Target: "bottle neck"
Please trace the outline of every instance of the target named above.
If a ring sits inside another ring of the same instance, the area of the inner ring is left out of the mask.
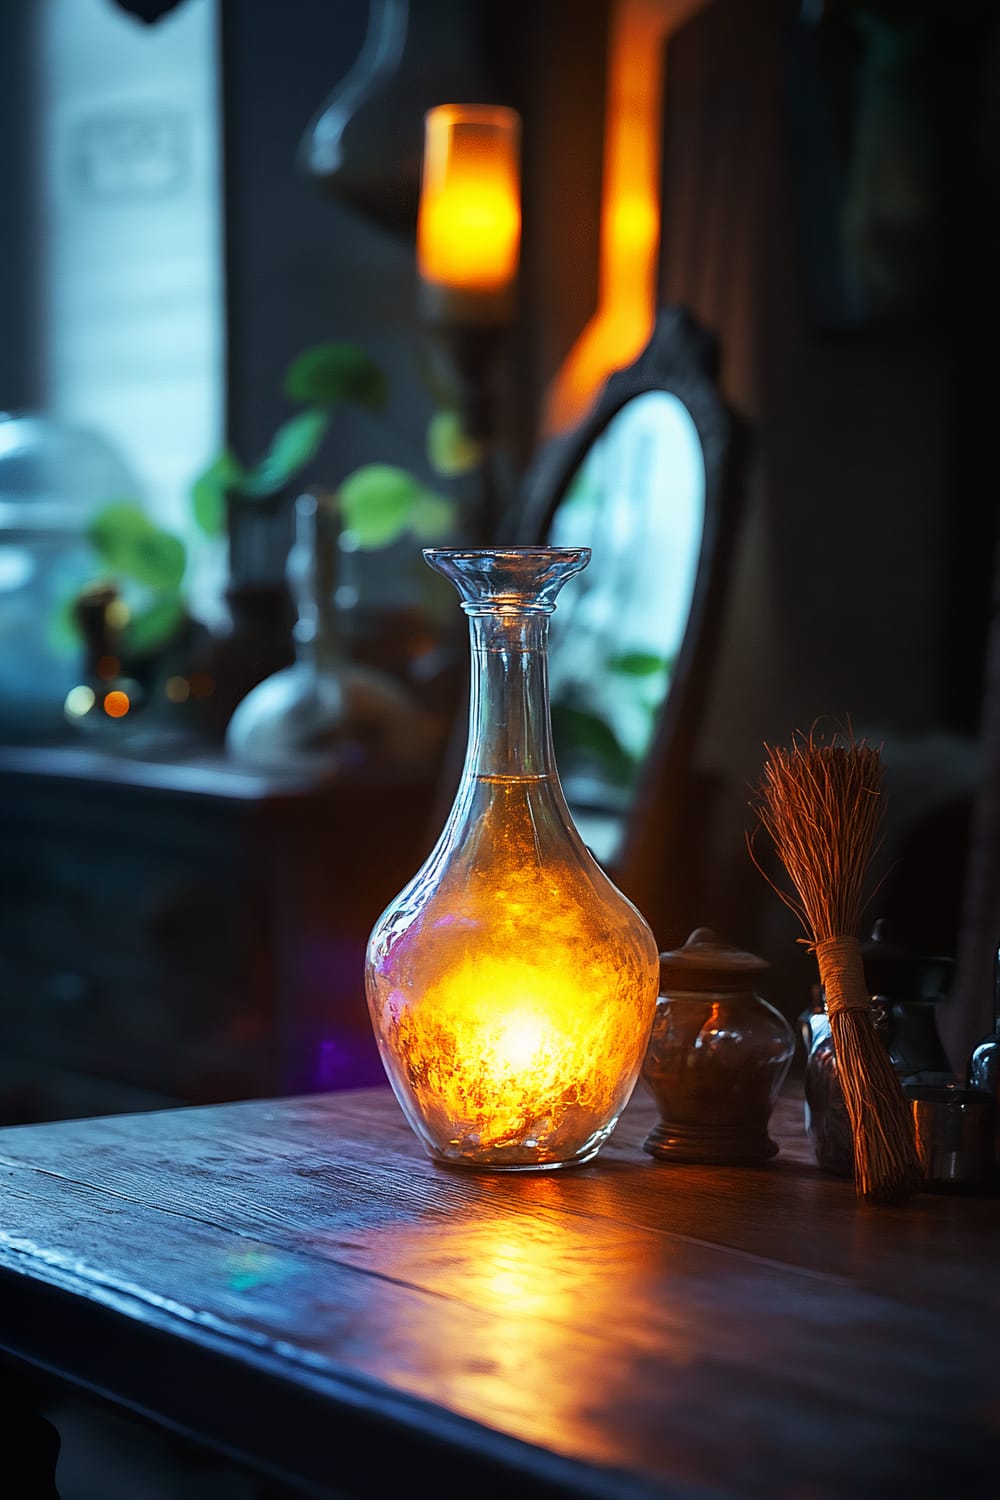
[[[340,555],[339,546],[340,517],[318,493],[305,493],[296,500],[295,542],[288,556],[285,574],[298,611],[294,634],[296,663],[321,675],[336,674],[343,663],[342,629],[337,603]]]
[[[531,779],[556,776],[551,734],[547,666],[548,613],[506,606],[473,612],[470,608],[471,665],[469,742],[463,776]]]
[[[300,618],[294,630],[294,652],[296,663],[302,667],[306,667],[320,675],[335,675],[345,666],[345,654],[333,620],[323,615],[312,621]]]

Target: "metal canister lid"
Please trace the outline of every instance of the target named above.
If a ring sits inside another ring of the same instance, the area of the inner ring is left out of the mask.
[[[700,927],[693,931],[683,945],[677,949],[660,954],[661,993],[669,993],[674,991],[738,993],[752,990],[758,977],[769,969],[769,963],[758,956],[729,944],[710,928]]]
[[[894,1000],[915,1001],[934,1001],[944,998],[949,989],[955,964],[951,957],[922,954],[895,941],[891,933],[891,927],[883,917],[875,922],[870,939],[860,945],[867,984],[872,993]]]

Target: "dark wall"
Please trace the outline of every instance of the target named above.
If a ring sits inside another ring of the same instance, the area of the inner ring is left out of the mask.
[[[936,85],[946,87],[948,173],[960,169],[966,188],[960,216],[947,196],[942,274],[926,307],[897,322],[839,318],[817,303],[800,219],[803,172],[822,173],[825,163],[805,156],[790,82],[789,11],[777,3],[747,7],[734,0],[714,0],[670,44],[667,63],[663,285],[665,299],[686,305],[721,336],[724,392],[752,423],[755,439],[736,575],[699,758],[722,785],[714,822],[705,829],[713,875],[707,915],[745,941],[793,956],[776,983],[806,1000],[812,968],[791,946],[798,930],[750,866],[743,847],[751,785],[759,774],[765,741],[783,742],[821,716],[851,717],[856,729],[886,741],[888,799],[887,882],[879,898],[908,921],[912,941],[954,952],[960,912],[968,812],[975,785],[975,757],[996,466],[981,406],[995,403],[996,383],[979,357],[995,320],[995,277],[982,275],[982,225],[994,215],[999,183],[987,165],[989,134],[980,104],[990,97],[990,74],[980,59],[995,28],[986,16],[960,19],[935,59]],[[974,96],[957,141],[947,88]]]
[[[4,186],[0,205],[0,288],[4,289],[0,303],[0,411],[34,407],[37,403],[39,390],[38,351],[34,337],[35,291],[33,268],[36,263],[37,206],[34,173],[32,76],[21,62],[30,52],[33,28],[33,7],[30,0],[10,0],[0,7],[0,181]]]
[[[609,5],[606,0],[549,0],[544,4],[492,0],[487,10],[491,53],[499,77],[524,116],[523,191],[524,225],[520,322],[513,353],[515,390],[520,402],[516,425],[522,462],[529,457],[537,437],[540,401],[596,307]]]
[[[302,137],[313,115],[356,58],[364,39],[367,15],[365,0],[296,0],[295,6],[276,6],[267,0],[231,0],[222,7],[229,349],[229,404],[231,437],[240,455],[258,455],[289,408],[282,394],[283,373],[294,356],[309,345],[333,338],[360,342],[385,365],[393,386],[393,408],[419,439],[418,408],[428,403],[414,375],[411,341],[415,333],[413,247],[369,225],[351,209],[327,198],[295,164]],[[376,458],[407,461],[404,441],[364,412],[352,412],[349,421],[339,422],[329,457],[331,484],[359,463]]]

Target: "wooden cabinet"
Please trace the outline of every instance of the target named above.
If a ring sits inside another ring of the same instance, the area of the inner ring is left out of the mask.
[[[11,1121],[353,1086],[382,1079],[364,1002],[362,964],[369,927],[426,854],[431,784],[424,782],[327,784],[282,782],[236,771],[220,759],[172,765],[73,748],[0,749],[0,1120]]]

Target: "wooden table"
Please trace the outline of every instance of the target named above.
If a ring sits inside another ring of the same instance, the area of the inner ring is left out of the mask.
[[[184,1433],[312,1496],[554,1497],[765,1496],[783,1499],[996,1495],[1000,1426],[999,1201],[922,1196],[901,1209],[859,1207],[848,1184],[820,1175],[801,1136],[799,1105],[783,1103],[777,1123],[783,1153],[762,1170],[662,1166],[639,1150],[652,1110],[638,1097],[600,1158],[579,1171],[514,1177],[440,1170],[424,1158],[390,1095],[378,1090],[0,1130],[0,1342],[18,1371],[31,1365]]]

